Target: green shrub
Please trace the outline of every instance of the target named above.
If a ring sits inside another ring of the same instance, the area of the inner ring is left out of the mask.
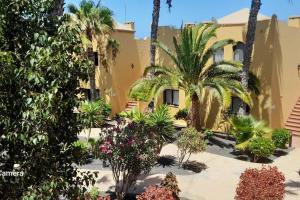
[[[174,117],[176,117],[174,118],[178,120],[181,119],[187,119],[188,115],[188,109],[186,108],[182,109],[180,109],[176,114]]]
[[[204,129],[204,134],[205,134],[207,139],[211,139],[214,135],[214,132],[212,130],[206,129],[205,131]]]
[[[289,143],[291,135],[291,134],[288,130],[284,129],[277,129],[273,131],[272,135],[272,139],[274,143],[277,148],[286,148],[286,144]]]
[[[123,111],[120,113],[119,114],[120,117],[129,119],[137,123],[145,123],[147,118],[147,115],[141,112],[136,108],[132,109],[128,111]]]
[[[183,132],[179,137],[177,143],[179,153],[178,155],[178,159],[181,166],[184,161],[184,160],[188,161],[191,154],[194,153],[199,153],[205,150],[206,149],[206,145],[203,134],[199,132],[194,128],[185,128]]]
[[[112,109],[110,104],[106,103],[104,99],[100,99],[98,100],[101,108],[101,112],[102,116],[104,116],[106,118],[110,116],[112,112]]]
[[[231,133],[236,139],[237,144],[235,148],[241,150],[247,150],[251,140],[252,139],[256,137],[264,137],[269,136],[267,135],[273,131],[265,125],[267,124],[263,121],[259,121],[255,120],[252,116],[235,116],[230,119],[231,127]]]
[[[252,139],[248,147],[248,148],[250,152],[253,156],[253,161],[256,162],[261,158],[266,158],[272,155],[276,148],[274,144],[271,139],[267,138],[259,137]]]

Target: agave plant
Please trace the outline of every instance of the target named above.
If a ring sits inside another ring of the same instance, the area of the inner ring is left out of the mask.
[[[242,150],[246,150],[253,139],[259,137],[267,137],[271,138],[272,129],[268,128],[265,122],[263,121],[259,121],[255,120],[252,116],[235,116],[230,119],[231,126],[232,126],[231,130],[231,134],[235,136],[237,144],[236,149]]]
[[[178,88],[185,91],[186,96],[191,102],[191,106],[189,112],[189,126],[194,126],[197,130],[201,130],[200,119],[200,100],[205,92],[212,94],[224,107],[228,107],[231,103],[231,96],[235,95],[248,104],[252,104],[248,93],[242,87],[239,80],[239,74],[242,68],[241,63],[232,61],[224,61],[216,63],[210,63],[215,52],[227,45],[234,44],[234,40],[228,39],[217,41],[210,45],[212,39],[216,37],[216,32],[219,26],[215,24],[200,24],[195,27],[185,27],[181,32],[180,43],[176,37],[173,38],[175,52],[171,50],[163,44],[159,42],[155,44],[172,59],[174,66],[149,66],[144,70],[145,77],[134,84],[129,93],[131,97],[139,97],[135,94],[143,94],[143,100],[149,100],[153,97],[157,98],[165,89],[174,88]],[[154,76],[146,76],[150,72]]]

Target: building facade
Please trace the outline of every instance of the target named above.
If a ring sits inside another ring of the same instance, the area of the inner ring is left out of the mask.
[[[300,144],[300,17],[290,17],[287,22],[279,21],[276,16],[269,17],[259,14],[256,33],[256,37],[254,45],[253,59],[250,70],[260,79],[261,84],[260,95],[252,95],[254,105],[249,109],[249,113],[259,120],[264,120],[272,128],[287,128],[293,132],[294,137],[293,141]],[[120,42],[120,52],[117,57],[115,62],[107,69],[100,67],[97,68],[97,85],[101,96],[111,103],[114,115],[126,109],[136,106],[144,110],[147,104],[134,101],[128,98],[128,92],[132,84],[137,80],[142,77],[145,67],[149,65],[150,59],[150,43],[149,39],[140,40],[134,38],[134,24],[128,23],[117,28],[112,36]],[[243,57],[243,45],[245,41],[247,29],[247,22],[249,14],[249,9],[244,9],[214,21],[220,25],[216,40],[229,39],[234,39],[238,44],[233,46],[228,46],[216,53],[213,60],[237,60],[242,61]],[[225,127],[222,126],[218,103],[212,99],[207,98],[203,100],[203,111],[201,111],[204,126],[210,128],[224,131]],[[158,104],[165,103],[169,105],[171,113],[174,115],[178,110],[186,107],[185,95],[184,92],[175,88],[170,88],[161,95],[157,102]],[[172,27],[159,27],[158,39],[163,43],[169,47],[173,47],[172,37],[180,37],[180,30]],[[173,66],[172,61],[162,52],[158,50],[156,63],[166,66]],[[233,98],[232,105],[229,112],[236,113],[238,101]]]

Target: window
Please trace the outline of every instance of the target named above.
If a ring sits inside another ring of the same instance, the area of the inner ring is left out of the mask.
[[[98,52],[94,52],[94,62],[95,66],[98,66],[99,64],[98,56]]]
[[[179,104],[179,90],[174,90],[168,89],[164,91],[164,104],[178,106]]]
[[[214,53],[213,58],[214,63],[218,63],[223,61],[224,59],[224,49],[222,48],[223,49],[219,49]]]
[[[80,92],[84,95],[85,100],[91,101],[91,93],[90,89],[80,88]],[[100,97],[100,93],[98,89],[96,89],[96,98],[99,98]]]
[[[239,97],[234,97],[236,96],[232,97],[231,104],[229,111],[229,114],[233,115],[237,115],[239,111],[239,109],[241,106],[242,101],[241,101]],[[250,108],[247,104],[246,109],[246,114],[250,114]]]
[[[240,42],[238,44],[233,47],[234,55],[234,60],[237,61],[241,62],[242,63],[244,59],[244,44]]]

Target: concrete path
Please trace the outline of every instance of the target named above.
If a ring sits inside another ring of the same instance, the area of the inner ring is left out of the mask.
[[[180,196],[187,200],[233,200],[234,198],[236,187],[239,181],[240,174],[246,169],[255,167],[260,168],[262,164],[251,163],[204,152],[204,153],[192,155],[190,159],[205,163],[208,167],[208,169],[198,174],[188,175],[177,175],[177,177],[181,191]],[[292,151],[286,156],[282,156],[274,161],[270,166],[277,166],[281,172],[283,172],[286,178],[286,196],[285,200],[300,200],[300,177],[297,171],[300,171],[300,148]],[[101,191],[105,191],[109,189],[113,189],[113,181],[111,171],[103,170],[103,169],[99,171],[99,176],[96,185]],[[135,191],[142,191],[145,186],[155,184],[159,184],[166,174],[151,174],[146,177],[142,177],[137,183]],[[176,156],[177,148],[175,144],[169,144],[164,147],[161,154],[164,155],[171,155]]]

